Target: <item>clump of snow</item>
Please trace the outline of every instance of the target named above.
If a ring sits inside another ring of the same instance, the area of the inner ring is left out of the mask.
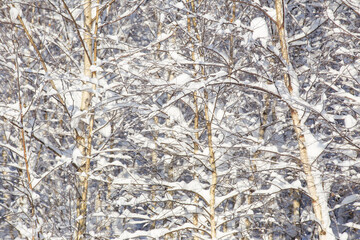
[[[17,18],[19,15],[19,11],[16,9],[18,8],[12,7],[10,9],[10,17],[12,22],[15,22]]]
[[[105,124],[105,125],[101,127],[99,131],[103,136],[107,138],[111,136],[112,132],[111,129],[111,125],[109,124]]]
[[[261,43],[266,46],[266,42],[270,37],[266,21],[265,22],[264,18],[258,17],[259,18],[255,18],[252,20],[250,25],[253,32],[252,38],[254,39],[252,40],[260,39]]]
[[[91,65],[90,67],[90,71],[93,72],[102,71],[102,68],[96,65]]]
[[[182,113],[180,109],[176,107],[171,105],[165,109],[165,113],[169,116],[170,123],[176,122],[181,125],[186,125],[186,122]]]
[[[276,9],[267,7],[266,6],[262,6],[263,9],[266,10],[267,13],[271,18],[276,19]]]
[[[344,119],[345,127],[348,129],[350,129],[354,127],[357,123],[356,119],[351,116],[352,115],[347,115],[347,117],[346,115]]]
[[[339,233],[339,239],[342,240],[347,240],[348,238],[348,233],[346,232],[342,233]]]
[[[72,154],[72,162],[78,167],[80,167],[82,164],[82,158],[83,156],[81,152],[78,148],[75,148]]]
[[[310,130],[307,129],[304,133],[308,155],[308,156],[311,161],[315,161],[322,153],[329,143],[330,142],[322,142],[316,139],[310,131]]]
[[[177,85],[184,85],[190,81],[192,80],[190,75],[185,73],[183,73],[173,79],[173,82]]]
[[[185,7],[185,6],[181,1],[177,3],[174,5],[174,6],[179,9],[184,9]]]
[[[169,51],[169,53],[172,59],[179,64],[190,64],[193,62],[188,60],[185,57],[179,54],[175,51],[171,51],[173,50]]]
[[[75,20],[83,13],[83,9],[81,8],[75,8],[77,9],[73,9],[72,12],[72,16],[73,16]]]
[[[214,21],[215,19],[211,14],[207,13],[202,16],[202,17],[208,20],[210,20]]]

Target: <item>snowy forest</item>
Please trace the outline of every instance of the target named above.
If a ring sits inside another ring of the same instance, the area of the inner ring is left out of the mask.
[[[360,121],[360,0],[22,0],[1,0],[0,8],[0,239],[20,239],[155,239],[168,240],[172,239],[311,240],[360,240]]]

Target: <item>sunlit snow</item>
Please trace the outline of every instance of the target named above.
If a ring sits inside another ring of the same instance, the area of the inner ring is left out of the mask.
[[[356,127],[357,121],[357,120],[350,115],[346,115],[344,119],[345,127],[348,129],[350,129],[354,127],[355,125]]]
[[[258,39],[260,39],[261,43],[265,46],[267,41],[270,37],[266,21],[265,22],[264,18],[258,17],[252,20],[250,25],[252,30],[253,30],[252,38],[255,40]]]
[[[10,17],[12,22],[15,22],[19,14],[19,12],[17,8],[13,7],[11,7],[10,10]]]

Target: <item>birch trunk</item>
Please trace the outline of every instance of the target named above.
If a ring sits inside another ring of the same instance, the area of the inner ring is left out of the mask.
[[[195,135],[194,150],[194,155],[195,157],[198,152],[199,147],[198,144],[199,137],[198,126],[199,119],[198,102],[198,98],[197,93],[198,92],[194,91],[193,96],[195,109],[194,124]],[[198,220],[198,215],[196,212],[193,216],[193,223],[197,228],[199,223]],[[199,196],[196,194],[195,193],[194,200],[194,204],[197,205],[199,201]],[[198,179],[198,175],[196,173],[196,163],[194,167],[195,169],[194,179]],[[194,238],[194,240],[198,240],[199,239],[196,235]]]
[[[298,112],[293,107],[289,106],[291,114],[293,125],[298,142],[299,149],[300,153],[300,158],[302,165],[303,171],[306,176],[306,181],[309,194],[312,200],[312,205],[315,216],[320,223],[319,234],[319,240],[328,240],[333,238],[333,235],[327,232],[327,226],[324,225],[324,214],[328,214],[328,212],[324,213],[321,205],[319,199],[319,189],[319,184],[315,184],[315,180],[308,154],[306,144],[305,138]],[[282,56],[288,64],[289,62],[289,58],[285,33],[284,22],[284,5],[283,0],[275,0],[276,16],[277,27],[279,36]],[[284,74],[284,82],[291,95],[293,93],[293,89],[291,84],[291,80],[288,74]]]
[[[87,210],[88,176],[90,166],[91,146],[92,136],[92,132],[94,121],[94,116],[93,111],[90,116],[90,120],[87,127],[84,123],[81,127],[81,131],[80,135],[76,136],[77,145],[83,156],[82,166],[79,169],[79,187],[78,185],[79,195],[77,201],[77,217],[76,240],[85,239],[86,226]],[[92,62],[91,57],[93,56],[95,63],[96,57],[96,40],[93,49],[92,42],[91,33],[92,31],[91,0],[84,0],[84,12],[85,20],[84,27],[85,25],[84,40],[85,45],[84,54],[84,75],[90,78],[96,75],[91,73],[90,67]],[[83,91],[80,109],[82,111],[88,111],[91,102],[92,94],[87,91]],[[95,89],[95,85],[93,83],[91,88]],[[97,20],[96,22],[96,29],[97,27]],[[95,34],[97,29],[94,30]],[[98,19],[98,12],[97,17]]]
[[[217,174],[215,160],[214,151],[212,141],[212,132],[211,119],[209,115],[208,102],[208,94],[205,88],[204,90],[204,103],[205,121],[206,125],[208,142],[209,154],[209,162],[211,167],[212,173],[210,187],[210,199],[209,206],[210,212],[209,220],[210,218],[211,238],[216,240],[216,232],[215,209],[216,188],[217,180]],[[191,33],[191,25],[195,31],[196,39],[201,43],[201,37],[197,28],[197,23],[195,17],[188,17],[187,22],[188,32]],[[194,127],[196,130],[198,127],[198,122],[199,118],[197,106],[198,93],[195,91],[193,95],[196,108],[195,112]],[[201,50],[196,55],[195,46],[192,39],[189,40],[192,42],[192,59],[196,62],[197,56],[203,57]],[[203,66],[200,67],[194,64],[194,70],[200,70],[201,74],[205,77],[205,70]],[[195,11],[195,4],[194,0],[191,1],[187,0],[188,5],[190,2],[190,7],[192,11]],[[193,219],[193,224],[198,227],[198,218],[197,214],[194,214]],[[194,142],[194,154],[196,154],[199,146]],[[195,195],[194,202],[197,205],[199,197]],[[195,136],[196,142],[199,138],[199,135],[196,131]],[[198,240],[198,237],[193,238]]]
[[[216,193],[217,175],[215,159],[213,146],[212,141],[212,132],[211,119],[209,115],[208,102],[207,104],[208,98],[208,94],[206,90],[204,90],[205,109],[205,116],[207,132],[208,140],[209,156],[209,160],[212,172],[210,188],[210,207],[209,205],[210,211],[210,217],[211,237],[212,239],[216,239],[216,230],[215,211],[215,203]]]

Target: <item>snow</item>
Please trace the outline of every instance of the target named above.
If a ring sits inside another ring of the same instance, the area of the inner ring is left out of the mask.
[[[168,116],[171,124],[175,122],[183,126],[186,126],[187,124],[181,111],[178,107],[172,105],[164,109],[164,114],[165,112]]]
[[[222,71],[218,71],[215,75],[215,78],[220,78],[226,76],[228,76],[228,73],[226,71],[220,70]]]
[[[1,104],[0,102],[0,113],[2,116],[6,116],[11,119],[18,119],[20,115],[19,105],[18,101],[17,103],[11,104]]]
[[[345,127],[348,129],[350,129],[356,126],[357,124],[357,120],[350,115],[346,115],[344,119]]]
[[[84,113],[76,108],[77,109],[73,109],[75,112],[75,114],[71,117],[70,126],[74,129],[78,128],[78,126],[82,116],[83,116]]]
[[[16,22],[17,18],[19,15],[19,10],[17,8],[13,7],[11,7],[10,10],[10,17],[12,22]]]
[[[72,162],[78,167],[80,167],[82,165],[83,157],[82,153],[81,153],[80,149],[76,148],[73,150],[72,157]]]
[[[339,238],[340,236],[339,240],[348,240],[349,238],[348,233],[346,232],[342,232],[344,233],[339,233]]]
[[[330,142],[331,141],[324,143],[316,139],[310,131],[309,129],[308,129],[303,132],[305,138],[308,156],[309,160],[312,162],[316,160],[322,153]]]
[[[334,12],[329,8],[327,8],[327,11],[326,11],[329,18],[332,20],[334,19]]]
[[[234,197],[238,195],[239,193],[240,192],[236,190],[234,191],[233,191],[221,197],[218,197],[214,200],[216,200],[215,203],[215,208],[217,208],[220,204],[226,200]]]
[[[106,35],[106,37],[116,42],[118,41],[119,37],[116,35],[112,35],[108,34],[110,35]]]
[[[260,39],[261,43],[265,46],[268,39],[270,39],[270,37],[266,21],[265,22],[264,18],[258,17],[252,20],[250,25],[252,30],[253,30],[253,34],[252,36],[253,40]]]
[[[261,6],[265,11],[266,9],[267,14],[273,19],[276,20],[276,9],[267,7],[268,6]]]
[[[173,79],[171,83],[175,83],[177,85],[184,85],[192,80],[192,78],[189,74],[183,73],[179,75]]]
[[[355,222],[351,222],[343,224],[344,226],[357,229],[360,229],[360,224],[354,223]]]
[[[32,233],[33,233],[32,229],[28,228],[26,225],[21,222],[16,222],[15,227],[15,228],[19,233],[23,237],[24,237],[28,239],[32,239]],[[26,212],[26,211],[27,210],[23,211]]]
[[[170,50],[169,52],[172,59],[179,64],[192,64],[195,62],[187,60],[185,57],[177,53],[177,51],[174,51]]]
[[[335,240],[336,238],[331,227],[330,228],[331,223],[331,220],[329,212],[331,211],[328,205],[328,201],[330,194],[333,182],[332,180],[327,180],[323,178],[323,174],[320,170],[321,168],[318,161],[314,161],[315,162],[311,163],[312,166],[311,171],[312,177],[313,175],[317,195],[320,207],[321,207],[323,224],[322,227],[326,230],[327,234],[327,239],[331,240]],[[308,149],[308,155],[310,153],[309,158],[314,155],[318,155],[321,150],[322,146],[320,146],[319,149],[315,150],[315,154],[311,153]],[[311,139],[310,135],[305,133],[305,135],[306,141],[311,140]],[[315,221],[320,221],[316,217]],[[312,159],[315,160],[317,159]]]
[[[327,19],[323,18],[319,18],[312,21],[311,26],[306,26],[302,28],[302,32],[293,36],[288,38],[289,45],[292,45],[293,47],[295,44],[300,42],[298,40],[303,38],[307,36],[314,31],[320,27]],[[299,44],[298,45],[304,45],[308,42],[304,41]]]
[[[315,108],[314,109],[319,113],[322,113],[323,109],[324,111],[325,106],[325,102],[327,98],[326,94],[324,93],[322,93],[321,98],[321,99],[317,105],[313,107]]]
[[[174,5],[174,6],[179,9],[185,9],[186,8],[184,4],[180,1],[178,2]]]
[[[352,55],[353,53],[353,51],[351,51],[348,49],[344,47],[340,47],[336,50],[335,54],[347,54]]]
[[[3,148],[8,149],[12,152],[16,154],[22,158],[23,158],[24,154],[23,156],[23,151],[20,150],[14,147],[9,144],[0,142],[0,147],[5,147]]]
[[[337,90],[337,91],[334,95],[347,99],[351,100],[352,101],[358,105],[360,105],[360,97],[356,96],[353,95],[347,92],[346,92],[342,89],[340,89],[334,86],[335,87],[331,86],[335,89],[333,90]]]
[[[255,191],[254,194],[265,194],[265,195],[277,193],[283,190],[290,189],[298,189],[306,192],[307,191],[303,188],[301,183],[300,180],[297,180],[291,183],[289,183],[280,175],[274,172],[272,172],[272,177],[274,177],[274,179],[272,181],[271,186],[267,189],[260,189]]]
[[[334,210],[347,205],[351,203],[358,202],[360,201],[360,195],[358,194],[355,194],[348,196],[344,198],[340,204],[335,205],[333,209],[331,210]]]
[[[202,17],[208,20],[216,21],[215,20],[215,19],[211,14],[205,13],[207,14],[202,15]]]
[[[72,16],[73,16],[75,20],[82,14],[84,10],[82,9],[84,8],[77,8],[75,9],[74,9],[70,12],[72,12]]]
[[[57,164],[51,168],[51,169],[44,173],[39,177],[38,178],[32,177],[32,181],[31,182],[34,190],[40,182],[46,177],[50,175],[50,174],[61,166],[67,164],[71,161],[71,159],[66,157],[61,157],[63,158],[57,158]]]
[[[209,190],[205,190],[204,184],[200,183],[198,180],[194,180],[188,183],[181,181],[183,182],[177,182],[165,184],[172,188],[172,191],[189,191],[197,194],[208,204],[210,200],[210,194]]]
[[[101,71],[104,70],[100,67],[96,65],[91,65],[90,67],[90,71],[93,72]]]
[[[351,21],[357,14],[349,7],[337,8],[337,3],[329,3],[329,7],[316,2],[306,5],[306,11],[292,9],[294,3],[289,2],[287,31],[293,44],[305,44],[298,57],[294,57],[288,65],[282,57],[279,45],[270,41],[270,21],[275,29],[275,24],[256,8],[248,7],[248,15],[237,14],[232,24],[217,1],[213,5],[200,4],[193,10],[185,0],[169,1],[132,1],[130,5],[115,1],[111,6],[104,3],[100,22],[102,34],[98,50],[102,60],[91,66],[90,71],[98,73],[96,79],[82,76],[84,53],[71,21],[63,21],[60,4],[48,15],[48,1],[41,9],[32,21],[26,23],[49,67],[49,73],[45,75],[30,44],[19,45],[18,64],[14,65],[16,58],[14,46],[10,40],[0,46],[5,54],[0,55],[0,65],[4,68],[3,101],[0,105],[0,122],[4,139],[0,140],[0,148],[8,157],[8,165],[0,168],[11,180],[18,169],[26,173],[19,134],[21,130],[16,85],[12,80],[17,69],[21,72],[20,93],[26,105],[24,120],[31,178],[35,194],[21,189],[2,188],[14,201],[4,202],[4,213],[12,217],[9,223],[21,230],[19,234],[43,229],[45,238],[70,236],[75,226],[77,188],[75,183],[80,174],[71,163],[80,166],[84,158],[76,145],[74,131],[94,115],[96,128],[93,132],[89,188],[87,232],[94,237],[104,238],[109,231],[114,238],[160,238],[167,233],[181,228],[183,237],[193,238],[198,227],[191,224],[194,211],[199,213],[199,228],[208,233],[209,205],[212,172],[209,162],[209,150],[204,109],[205,103],[209,106],[218,178],[216,186],[216,216],[217,238],[230,239],[247,231],[241,223],[247,216],[255,226],[279,220],[274,229],[265,229],[260,238],[272,231],[293,233],[296,226],[291,229],[286,225],[293,198],[288,192],[292,189],[300,189],[301,196],[307,198],[306,179],[299,158],[298,144],[293,131],[289,107],[296,109],[301,117],[301,125],[324,217],[324,227],[329,229],[330,217],[334,228],[358,227],[358,223],[352,214],[360,205],[358,189],[348,189],[350,182],[356,183],[359,177],[357,122],[360,111],[358,50],[351,35],[334,35],[334,24],[321,17],[329,9],[334,21],[340,20],[344,26],[354,29]],[[91,111],[80,111],[81,95],[84,90],[96,93],[91,101]],[[308,226],[317,227],[310,200],[300,206],[301,217],[312,215]],[[3,7],[7,14],[5,21],[17,21],[21,8],[8,5]],[[82,25],[83,5],[70,4],[79,29]],[[264,139],[259,139],[259,123],[265,110],[269,114]],[[29,198],[36,199],[38,225],[25,213],[31,213]],[[198,129],[194,127],[195,105],[192,91],[198,91],[197,106],[200,117]],[[251,2],[275,19],[275,9],[264,6],[259,0]],[[284,84],[281,72],[290,74],[294,92],[290,93]],[[60,213],[67,209],[73,211],[72,219],[65,228]],[[256,182],[249,180],[249,162],[256,161]],[[332,193],[341,195],[340,202],[332,209],[326,209],[332,202]],[[187,30],[187,20],[196,17],[196,29],[192,21],[192,31]],[[349,231],[338,236],[342,239],[357,238]],[[233,56],[230,60],[230,33],[233,38]],[[251,193],[255,194],[251,205],[244,198]],[[11,39],[12,31],[3,31],[4,39]],[[152,162],[151,154],[156,147],[157,163]],[[349,213],[345,222],[340,214],[345,208]],[[56,101],[58,93],[64,98],[65,106]],[[31,16],[33,8],[23,8],[27,16]],[[43,206],[49,202],[54,207],[47,212]],[[223,234],[223,223],[229,220],[227,232]],[[49,21],[38,23],[44,13]],[[255,160],[252,154],[258,150],[262,153]],[[90,84],[98,82],[98,87],[93,92]],[[208,238],[202,231],[198,231],[199,238]],[[194,142],[199,144],[199,150],[194,154]],[[57,90],[51,89],[49,80],[55,83]],[[269,109],[264,100],[268,95],[270,100]],[[50,223],[45,218],[50,214],[54,220]],[[195,193],[200,196],[198,203],[194,202]],[[150,224],[157,219],[153,232]],[[202,39],[197,41],[195,28]],[[277,214],[269,217],[268,209]],[[100,208],[93,206],[94,202],[102,204]],[[8,222],[2,222],[1,228],[8,226]],[[352,139],[343,139],[339,132]],[[174,203],[172,209],[167,206],[170,201]],[[204,99],[204,89],[210,94]],[[62,156],[54,158],[53,151]],[[93,12],[98,6],[93,1]],[[154,125],[155,115],[160,120]],[[199,133],[199,139],[195,139],[195,132]],[[62,231],[50,231],[60,227]],[[249,238],[255,235],[249,230]],[[229,14],[234,3],[230,3]],[[239,220],[241,227],[235,226]]]
[[[96,4],[92,4],[91,15],[93,19],[96,15],[97,9],[97,7],[100,5]]]
[[[166,228],[161,228],[145,231],[141,231],[139,230],[134,233],[131,233],[127,231],[117,233],[116,231],[115,234],[120,235],[120,238],[118,239],[140,239],[142,237],[149,237],[153,239],[159,239],[163,236],[170,232],[174,232],[189,229],[194,228],[194,225],[189,223],[185,223],[180,226],[170,230]]]
[[[107,123],[106,124],[100,127],[99,131],[103,136],[107,138],[111,136],[112,134],[111,128],[111,124]]]
[[[346,2],[350,5],[358,10],[360,10],[360,2],[357,0],[345,0],[345,2]]]
[[[173,35],[173,32],[169,31],[171,32],[166,33],[162,33],[157,37],[156,42],[157,43],[161,42],[167,39]]]

